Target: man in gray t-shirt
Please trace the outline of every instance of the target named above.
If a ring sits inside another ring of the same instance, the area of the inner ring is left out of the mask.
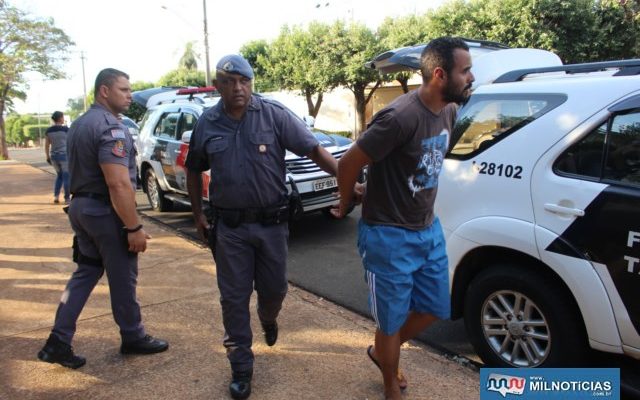
[[[383,374],[385,399],[401,399],[401,391],[409,384],[399,368],[400,345],[415,336],[437,319],[449,318],[450,306],[447,257],[444,238],[440,224],[433,210],[439,175],[449,142],[458,104],[467,98],[474,78],[470,71],[471,60],[467,45],[462,40],[444,37],[433,40],[425,48],[421,57],[422,84],[417,90],[403,95],[375,115],[367,130],[339,161],[338,181],[340,192],[340,206],[335,215],[341,217],[354,199],[353,187],[361,168],[368,165],[368,180],[363,200],[362,220],[359,225],[358,249],[365,269],[365,277],[369,287],[369,305],[377,326],[374,345],[368,346],[367,355]]]

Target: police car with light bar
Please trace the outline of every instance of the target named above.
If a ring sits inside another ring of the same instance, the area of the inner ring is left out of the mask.
[[[463,318],[469,338],[477,353],[488,366],[513,367],[541,367],[576,366],[586,360],[588,347],[606,352],[624,354],[640,360],[640,302],[636,296],[640,289],[640,60],[631,60],[558,66],[549,58],[538,67],[509,71],[508,60],[522,48],[490,52],[473,60],[473,71],[478,83],[470,99],[459,111],[448,154],[442,163],[436,207],[446,235],[450,269],[453,319]],[[388,54],[378,60],[384,68],[399,68]],[[418,68],[415,60],[404,64],[405,69]],[[369,65],[376,68],[376,58]]]
[[[137,161],[143,188],[153,209],[157,211],[170,211],[174,203],[189,204],[186,180],[186,169],[184,164],[188,151],[190,136],[196,121],[206,108],[214,106],[220,99],[214,87],[200,88],[156,88],[133,93],[132,98],[148,109],[140,124],[140,132],[137,143],[138,149],[138,157]],[[300,194],[304,212],[321,211],[330,218],[329,208],[336,203],[337,183],[335,178],[322,171],[312,160],[288,152],[285,159],[287,170],[287,180],[290,193],[295,188]],[[353,142],[349,139],[336,134],[325,133],[312,128],[311,131],[321,144],[338,160],[348,149]],[[203,198],[208,201],[208,185],[212,171],[206,171],[203,175]]]

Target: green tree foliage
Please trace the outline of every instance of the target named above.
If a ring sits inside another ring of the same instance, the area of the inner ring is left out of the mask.
[[[340,81],[340,75],[339,66],[333,65],[334,54],[330,44],[332,40],[329,36],[331,27],[325,24],[312,22],[306,30],[300,27],[283,27],[279,36],[269,47],[268,57],[258,55],[258,64],[266,71],[268,78],[279,84],[283,89],[294,90],[299,90],[306,100],[309,115],[316,117],[321,107],[324,93],[336,87]]]
[[[205,75],[204,71],[190,70],[183,68],[178,68],[178,69],[170,71],[159,79],[158,85],[163,86],[200,86],[204,87],[206,83]]]
[[[27,136],[30,132],[24,128],[27,126],[32,126],[38,123],[37,117],[30,115],[26,115],[10,114],[7,118],[5,126],[7,137],[7,143],[16,146],[20,146],[25,145],[28,140],[37,138]]]
[[[197,70],[197,60],[199,56],[195,51],[193,47],[194,43],[195,42],[191,41],[186,44],[184,53],[183,54],[179,61],[179,67],[189,70]]]
[[[134,102],[132,102],[129,108],[125,114],[127,116],[138,123],[142,118],[146,112],[146,108]],[[155,87],[156,85],[151,82],[137,81],[130,84],[132,92],[146,89]]]
[[[454,0],[427,14],[427,24],[432,38],[444,35],[451,35],[502,42],[513,47],[526,47],[546,49],[556,53],[566,63],[585,62],[638,57],[638,2],[610,0]]]
[[[381,52],[385,50],[376,34],[362,24],[351,24],[347,26],[341,21],[337,21],[331,28],[329,33],[328,48],[332,49],[330,53],[332,66],[339,72],[338,83],[352,91],[354,95],[357,119],[356,136],[366,128],[365,112],[367,104],[384,79],[374,70],[365,67],[365,63]]]
[[[270,53],[269,50],[269,44],[264,40],[258,40],[245,43],[240,50],[240,54],[247,60],[254,70],[254,90],[258,92],[266,92],[275,91],[280,89],[279,85],[270,78],[264,66],[269,64],[268,58]]]
[[[64,113],[69,116],[70,120],[74,120],[84,112],[84,101],[83,96],[73,98],[69,98],[67,101],[67,108]]]
[[[0,156],[7,158],[5,123],[3,117],[6,105],[16,96],[24,97],[27,86],[24,75],[28,72],[38,72],[46,79],[59,79],[65,77],[60,65],[68,59],[67,52],[69,47],[74,44],[68,36],[60,29],[55,27],[53,19],[42,20],[32,17],[15,7],[9,5],[6,1],[1,1],[0,6]]]
[[[429,32],[427,20],[425,16],[412,15],[414,14],[395,18],[386,18],[378,29],[378,33],[382,46],[386,49],[392,49],[424,43],[428,42]],[[399,82],[402,88],[404,93],[408,93],[408,81],[413,74],[409,72],[401,72],[393,75],[393,78]]]

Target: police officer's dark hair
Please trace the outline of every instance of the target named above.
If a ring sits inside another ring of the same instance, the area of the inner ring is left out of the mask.
[[[94,92],[96,96],[99,92],[100,86],[104,85],[110,88],[118,78],[123,77],[129,80],[129,75],[119,70],[112,68],[106,68],[99,72],[97,76],[95,81]]]
[[[51,118],[54,122],[58,122],[59,120],[63,118],[63,113],[60,111],[56,111],[52,114]]]
[[[439,67],[443,69],[448,75],[454,67],[454,53],[455,49],[461,49],[469,52],[469,47],[462,39],[453,37],[440,37],[430,41],[421,54],[421,71],[424,83],[428,83],[431,79],[434,70]]]

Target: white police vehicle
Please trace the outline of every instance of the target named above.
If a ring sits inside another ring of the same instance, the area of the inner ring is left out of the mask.
[[[197,120],[206,108],[213,106],[219,101],[220,97],[215,95],[215,88],[165,88],[151,90],[151,97],[140,93],[134,93],[133,97],[149,108],[141,122],[140,133],[137,143],[139,152],[137,161],[143,188],[153,209],[157,211],[171,211],[174,202],[189,204],[186,180],[186,169],[185,164],[191,132]],[[328,211],[337,201],[337,181],[319,168],[312,160],[288,152],[285,158],[289,191],[295,186],[300,195],[304,212],[322,211],[328,216],[332,215]],[[310,129],[318,140],[336,159],[340,158],[352,144],[351,140],[336,134],[328,134],[318,130]],[[206,171],[203,175],[203,198],[208,201],[208,185],[211,171]]]
[[[460,112],[451,140],[451,150],[442,163],[436,209],[445,231],[450,268],[453,319],[463,317],[469,338],[479,356],[489,366],[516,367],[546,367],[579,365],[587,355],[587,346],[605,352],[625,354],[640,359],[640,273],[640,60],[555,66],[514,71],[481,82]],[[497,70],[491,54],[473,60],[476,77],[484,71]]]

